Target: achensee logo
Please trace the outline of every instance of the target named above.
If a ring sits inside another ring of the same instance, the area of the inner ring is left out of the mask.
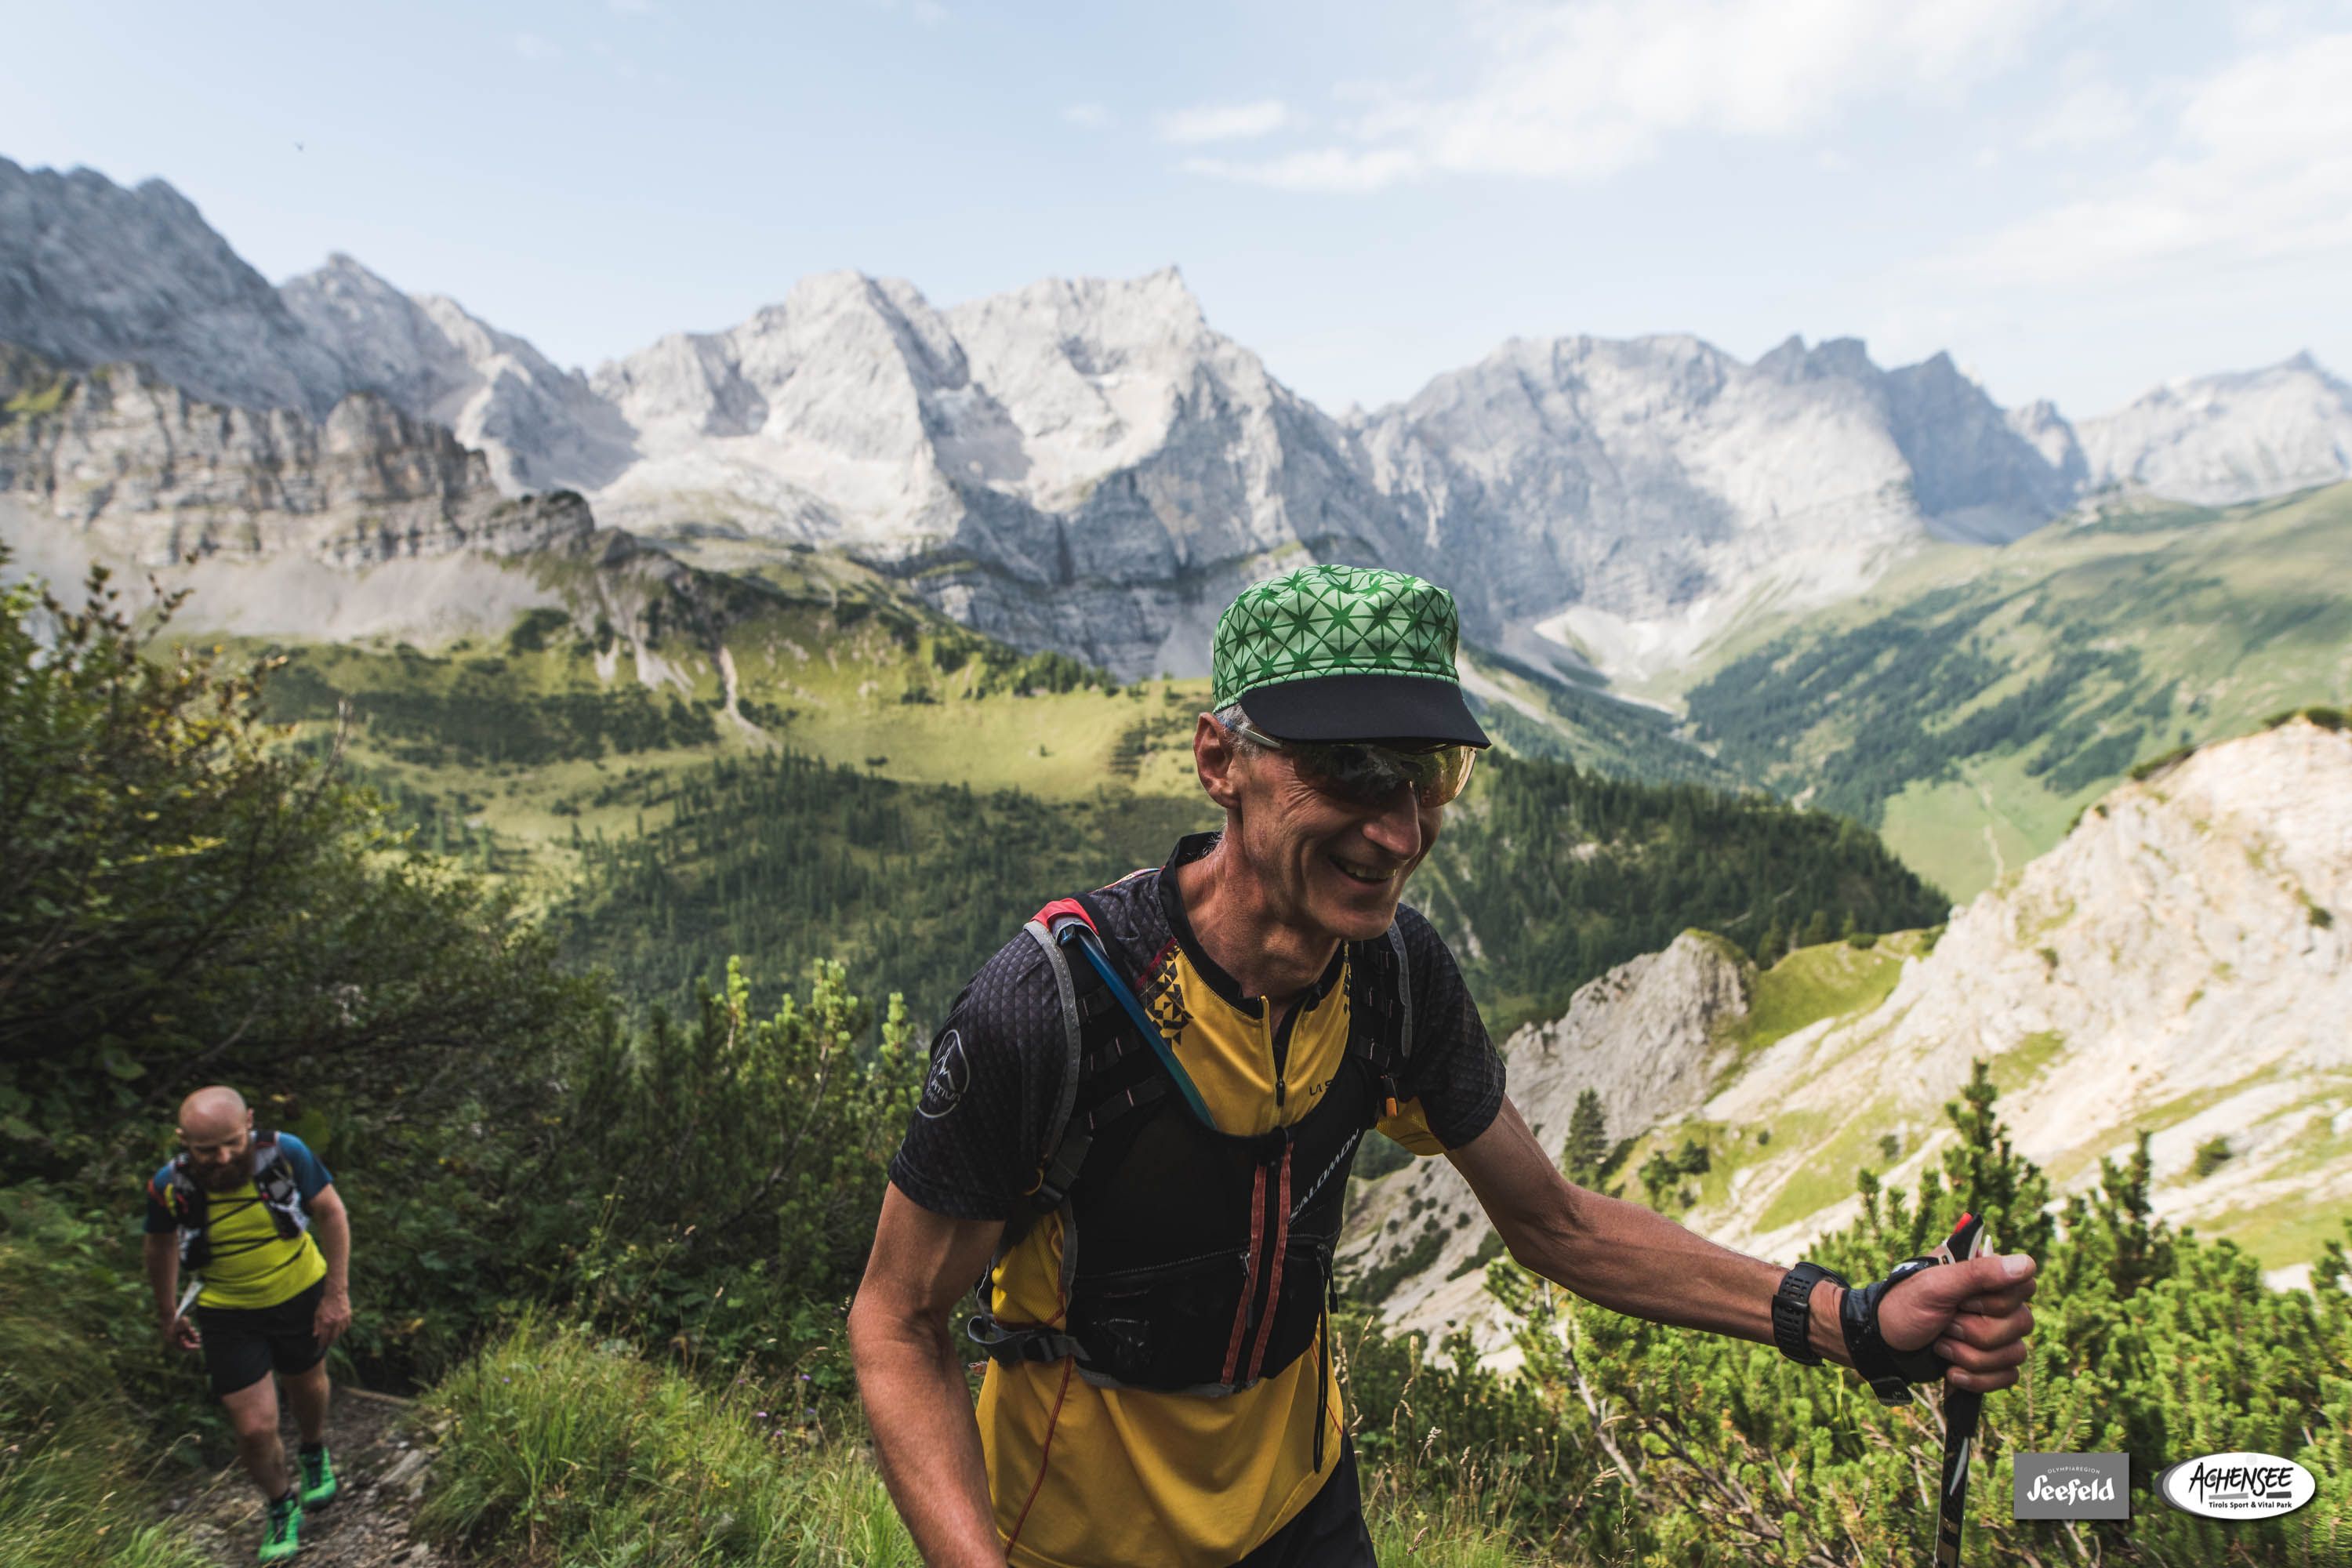
[[[2120,1453],[2018,1453],[2013,1456],[2013,1516],[2018,1519],[2125,1519],[2129,1517],[2128,1454]]]
[[[2175,1464],[2158,1475],[2158,1494],[2175,1509],[2210,1518],[2228,1520],[2270,1517],[2290,1512],[2309,1501],[2315,1493],[2315,1479],[2302,1465],[2267,1453],[2226,1451]]]

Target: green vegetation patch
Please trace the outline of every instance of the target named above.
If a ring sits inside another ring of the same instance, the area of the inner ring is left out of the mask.
[[[1864,597],[1733,647],[1685,693],[1694,734],[1730,766],[1830,810],[1890,827],[1912,861],[1965,896],[2053,845],[2078,809],[2137,766],[2161,766],[2180,749],[2242,734],[2281,709],[2340,710],[2352,673],[2341,652],[2352,637],[2352,598],[2325,586],[2352,578],[2352,486],[2338,486],[2291,500],[2208,513],[2166,509],[2089,526],[2054,524],[2000,551],[1955,547],[1928,551]],[[1898,823],[1895,803],[1914,800]]]
[[[1940,920],[1949,903],[1909,870],[1865,827],[1822,813],[1798,810],[1759,795],[1730,795],[1692,784],[1642,784],[1555,763],[1502,757],[1482,766],[1408,893],[1449,938],[1493,1030],[1499,1036],[1524,1021],[1559,1016],[1577,986],[1626,960],[1666,947],[1683,930],[1700,926],[1748,952],[1777,954],[1800,935],[1825,942],[1843,930],[1896,931]]]
[[[1750,999],[1749,1012],[1738,1036],[1744,1053],[1758,1051],[1795,1032],[1824,1019],[1843,1017],[1868,1010],[1890,994],[1902,975],[1903,952],[1892,942],[1881,942],[1864,950],[1841,942],[1793,950],[1778,963],[1758,974]]]
[[[870,1463],[846,1444],[835,1443],[795,1382],[706,1380],[641,1360],[625,1345],[529,1320],[431,1392],[425,1407],[449,1422],[415,1526],[425,1538],[484,1559],[677,1568],[717,1563],[750,1568],[849,1564],[913,1568],[920,1562]]]
[[[347,705],[379,747],[402,762],[467,768],[502,763],[534,765],[611,754],[711,745],[719,737],[712,701],[685,698],[672,689],[655,692],[630,679],[607,686],[595,679],[591,655],[578,644],[550,652],[548,624],[526,616],[508,640],[509,655],[371,654],[353,649],[301,649],[290,654],[268,686],[268,713],[278,722],[333,722]]]

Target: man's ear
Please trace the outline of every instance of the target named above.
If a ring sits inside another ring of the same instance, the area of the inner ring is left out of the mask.
[[[1239,803],[1241,750],[1234,739],[1212,714],[1204,712],[1198,716],[1193,742],[1197,774],[1206,795],[1222,809],[1232,811]]]

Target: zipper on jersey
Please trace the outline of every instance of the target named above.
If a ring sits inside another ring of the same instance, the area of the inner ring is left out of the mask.
[[[1268,1048],[1275,1077],[1275,1100],[1278,1110],[1285,1106],[1286,1100],[1286,1065],[1293,1030],[1304,1005],[1295,1002],[1283,1017],[1280,1025],[1268,1028]],[[1261,1015],[1261,1022],[1270,1016],[1272,1009],[1269,1000]]]

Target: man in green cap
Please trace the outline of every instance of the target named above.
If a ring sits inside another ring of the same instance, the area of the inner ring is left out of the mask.
[[[1213,644],[1213,708],[1194,727],[1195,770],[1224,827],[1181,840],[1164,866],[1048,905],[963,990],[932,1043],[930,1074],[899,1152],[849,1331],[885,1480],[928,1563],[1026,1568],[1355,1568],[1374,1562],[1328,1344],[1333,1260],[1349,1163],[1369,1131],[1454,1162],[1519,1262],[1598,1303],[1651,1319],[1778,1344],[1795,1360],[1854,1364],[1886,1398],[1940,1372],[1957,1387],[1989,1391],[2014,1382],[2031,1318],[2032,1261],[1990,1258],[1853,1289],[1809,1263],[1787,1269],[1719,1248],[1649,1210],[1568,1184],[1505,1095],[1503,1068],[1443,940],[1401,897],[1488,742],[1457,682],[1455,606],[1444,589],[1392,571],[1321,564],[1252,585],[1221,616]],[[974,1418],[950,1316],[980,1279],[970,1333],[990,1356]]]

